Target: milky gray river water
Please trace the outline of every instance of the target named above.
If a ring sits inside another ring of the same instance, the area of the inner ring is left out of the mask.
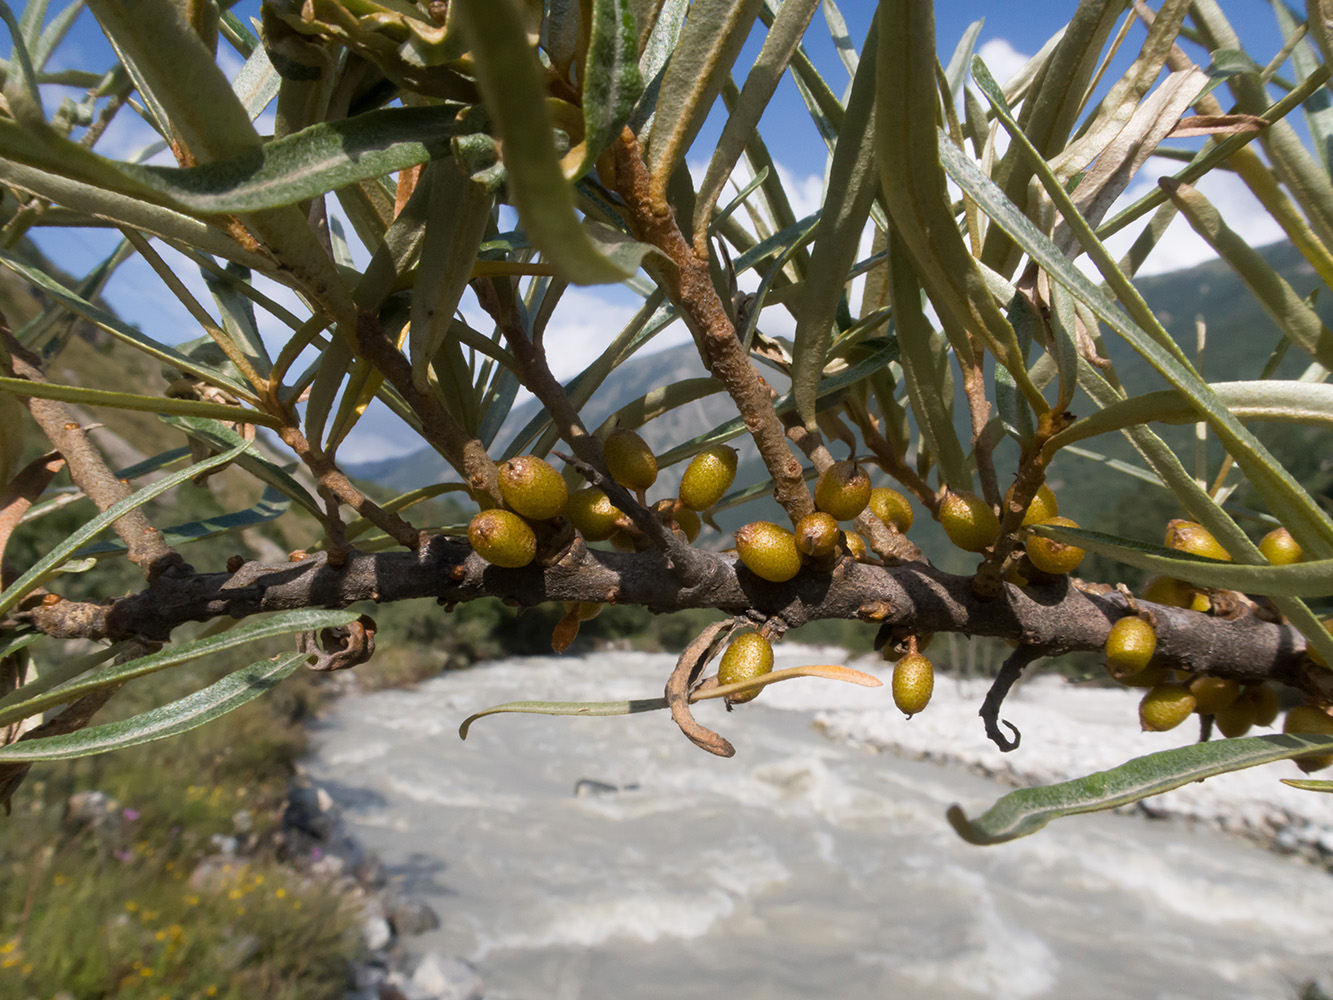
[[[430,900],[444,924],[410,944],[465,957],[479,968],[490,1000],[638,1000],[836,998],[1295,998],[1297,983],[1333,972],[1333,878],[1315,867],[1188,824],[1112,815],[1067,819],[1017,843],[982,849],[961,843],[943,818],[951,802],[977,813],[1007,789],[966,772],[831,741],[810,725],[828,682],[801,681],[803,697],[763,698],[728,715],[712,702],[696,713],[739,747],[731,761],[711,757],[686,742],[663,712],[620,718],[493,717],[479,722],[465,743],[455,733],[463,717],[492,703],[528,698],[583,699],[644,697],[659,694],[672,657],[605,652],[584,658],[512,660],[437,678],[415,689],[344,698],[318,727],[310,770],[342,806],[353,831],[381,855],[404,891]],[[614,794],[574,795],[584,779],[622,787]]]

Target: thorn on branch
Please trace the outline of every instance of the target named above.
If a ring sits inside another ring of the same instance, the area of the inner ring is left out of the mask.
[[[1045,654],[1040,647],[1020,644],[1003,664],[988,693],[979,712],[983,720],[987,735],[1002,752],[1011,752],[1019,747],[1021,740],[1021,734],[1017,727],[1006,720],[998,720],[998,714],[1005,698],[1025,668]],[[1013,735],[1012,741],[999,729],[999,722],[1008,727]]]

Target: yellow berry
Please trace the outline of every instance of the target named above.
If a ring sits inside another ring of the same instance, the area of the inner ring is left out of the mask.
[[[497,509],[482,511],[472,519],[468,531],[469,542],[474,550],[486,561],[498,566],[508,568],[518,568],[532,563],[536,553],[536,539],[532,528],[519,516],[509,511]]]
[[[864,538],[857,532],[849,531],[844,533],[844,541],[847,551],[855,561],[864,561],[868,556],[868,547]]]
[[[1156,645],[1156,633],[1154,627],[1147,621],[1136,616],[1119,618],[1112,626],[1105,645],[1107,670],[1114,679],[1124,681],[1144,671],[1155,653]]]
[[[1289,710],[1284,721],[1283,732],[1319,736],[1333,736],[1333,719],[1325,710],[1307,705],[1300,705]],[[1333,764],[1333,754],[1317,753],[1295,758],[1295,761],[1302,771],[1308,773],[1328,767]]]
[[[721,444],[706,449],[694,457],[682,477],[678,496],[682,504],[695,511],[705,510],[717,503],[730,487],[736,474],[738,455],[736,449]]]
[[[604,460],[608,471],[615,480],[627,489],[646,490],[655,483],[658,474],[656,458],[644,440],[636,433],[627,429],[618,429],[610,434],[604,443]]]
[[[1123,678],[1116,678],[1118,682],[1127,687],[1147,689],[1151,689],[1169,681],[1171,672],[1166,667],[1156,666],[1151,666]]]
[[[746,525],[736,531],[735,537],[739,558],[749,571],[770,582],[781,583],[790,580],[800,571],[801,561],[792,532],[774,523],[760,521]]]
[[[1206,611],[1210,605],[1208,598],[1185,581],[1165,576],[1153,576],[1144,586],[1141,595],[1145,600],[1174,607],[1187,608],[1200,611]]]
[[[602,603],[581,601],[580,602],[566,601],[563,606],[567,614],[577,614],[579,621],[587,621],[597,617],[605,607]]]
[[[991,507],[980,498],[970,493],[947,492],[941,502],[939,513],[940,523],[953,544],[966,551],[981,552],[993,542],[999,529],[999,521]]]
[[[583,537],[589,541],[598,541],[610,538],[615,531],[622,512],[611,503],[605,492],[598,488],[589,486],[570,495],[566,505],[566,516]]]
[[[1149,690],[1140,703],[1139,712],[1141,727],[1144,731],[1157,732],[1165,731],[1175,728],[1194,712],[1196,705],[1195,698],[1184,685],[1167,683],[1159,685]]]
[[[871,491],[869,505],[871,512],[887,525],[892,525],[901,533],[907,532],[913,524],[914,514],[909,501],[905,495],[889,487],[878,487]]]
[[[795,543],[798,550],[805,555],[818,558],[830,555],[834,550],[838,542],[840,531],[837,521],[831,514],[820,511],[806,516],[797,523],[794,535]]]
[[[1285,527],[1279,527],[1263,537],[1258,544],[1258,548],[1271,565],[1284,566],[1301,562],[1303,558],[1303,550]]]
[[[506,504],[519,515],[534,520],[542,520],[555,517],[564,511],[568,498],[568,490],[564,479],[550,464],[538,457],[527,455],[510,459],[500,465],[497,475],[500,492]]]
[[[1328,665],[1323,655],[1316,650],[1312,644],[1307,643],[1306,652],[1306,656],[1317,665],[1327,668]],[[1333,633],[1333,616],[1322,618],[1321,623],[1326,631]]]
[[[1280,711],[1280,700],[1278,694],[1271,686],[1263,683],[1246,687],[1239,700],[1250,707],[1256,725],[1266,727],[1274,723]]]
[[[1201,715],[1215,714],[1230,707],[1235,704],[1240,694],[1239,684],[1235,680],[1206,676],[1198,676],[1189,681],[1189,688],[1196,700],[1196,712]]]
[[[674,512],[673,516],[676,524],[684,534],[687,541],[692,543],[699,535],[702,525],[700,518],[695,511],[685,506],[680,506]]]
[[[730,643],[720,659],[718,674],[718,684],[723,685],[751,679],[770,673],[774,663],[774,654],[770,642],[758,632],[747,632],[740,635]],[[753,700],[761,692],[757,689],[726,698],[730,704],[740,704]]]
[[[1058,503],[1053,492],[1044,482],[1038,489],[1025,512],[1021,523],[1024,527],[1056,517],[1058,513]],[[1006,508],[1012,503],[1015,486],[1011,486],[1007,492],[1005,498]]]
[[[867,473],[854,460],[835,462],[818,476],[814,492],[814,499],[817,509],[828,513],[839,521],[852,520],[866,508],[871,496],[871,482]]]
[[[933,666],[930,660],[918,653],[909,653],[897,661],[892,674],[892,694],[896,707],[909,718],[923,710],[927,705],[933,692],[934,676]]]
[[[1219,731],[1227,738],[1237,738],[1245,735],[1255,722],[1253,706],[1241,698],[1232,705],[1215,713],[1214,721]]]
[[[1040,571],[1056,576],[1066,574],[1077,568],[1085,556],[1085,550],[1074,545],[1041,536],[1033,535],[1025,543],[1026,554],[1030,562]],[[1074,521],[1063,517],[1054,517],[1039,522],[1040,524],[1061,527],[1079,527]]]
[[[1169,522],[1164,542],[1168,547],[1196,555],[1224,561],[1231,561],[1231,554],[1219,544],[1208,530],[1198,523],[1180,519],[1174,519]]]

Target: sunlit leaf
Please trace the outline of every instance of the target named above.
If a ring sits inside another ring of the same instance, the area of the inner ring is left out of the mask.
[[[1064,816],[1099,811],[1125,805],[1212,776],[1319,751],[1333,751],[1333,737],[1274,735],[1205,742],[1140,757],[1109,770],[1059,784],[1019,790],[1004,796],[976,820],[970,820],[957,804],[948,809],[949,822],[964,840],[977,845],[999,844],[1035,833],[1053,820]]]

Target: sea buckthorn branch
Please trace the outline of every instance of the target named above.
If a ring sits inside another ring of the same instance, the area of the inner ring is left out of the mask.
[[[484,506],[501,507],[496,467],[481,441],[467,434],[428,388],[419,388],[413,379],[411,362],[384,333],[376,315],[362,310],[358,317],[356,345],[412,407],[422,421],[422,436],[463,478],[472,494]]]
[[[113,475],[102,456],[71,409],[64,402],[36,397],[19,397],[54,448],[65,458],[73,481],[100,511],[104,512],[132,494],[130,486]],[[144,572],[150,583],[163,573],[189,570],[182,557],[166,543],[160,531],[152,525],[140,508],[127,513],[113,524],[113,529],[125,543],[129,559]],[[0,362],[12,377],[36,383],[46,383],[39,358],[14,339],[6,319],[0,313]]]
[[[340,540],[345,532],[338,516],[337,504],[345,504],[379,528],[403,546],[414,549],[423,544],[423,534],[396,513],[384,510],[356,487],[327,454],[311,445],[304,435],[296,426],[289,424],[279,429],[279,437],[304,463],[318,482],[321,495],[326,501],[328,514],[322,520],[333,552],[344,552]],[[338,503],[327,503],[331,499]]]
[[[1019,541],[1019,533],[1026,511],[1045,481],[1045,472],[1055,454],[1047,448],[1048,442],[1073,422],[1074,418],[1070,413],[1047,412],[1040,415],[1033,441],[1021,457],[1014,485],[1001,506],[1000,530],[995,542],[978,571],[974,583],[974,590],[983,597],[998,594],[1002,575]]]
[[[805,570],[786,583],[772,584],[747,571],[733,555],[697,550],[708,571],[698,586],[684,586],[670,569],[667,554],[656,550],[634,553],[594,550],[577,543],[553,565],[506,569],[488,564],[462,540],[437,535],[418,551],[370,553],[350,550],[342,567],[331,566],[324,552],[281,564],[245,563],[231,573],[189,573],[156,582],[137,594],[98,604],[67,600],[25,608],[13,614],[14,620],[57,638],[166,640],[179,624],[299,608],[342,608],[360,601],[390,602],[429,597],[448,605],[494,596],[523,607],[562,601],[634,604],[660,614],[686,608],[706,608],[794,627],[819,619],[860,620],[916,633],[945,632],[1010,639],[1055,656],[1074,651],[1102,651],[1113,623],[1130,612],[1124,596],[1108,587],[1105,594],[1065,578],[1023,589],[1005,583],[996,599],[982,600],[972,590],[972,578],[949,574],[919,562],[885,567],[844,560],[829,574]],[[1139,600],[1140,611],[1151,610],[1157,625],[1157,658],[1172,666],[1244,682],[1276,680],[1325,701],[1333,701],[1333,672],[1318,667],[1305,657],[1306,642],[1296,629],[1244,614],[1232,619]]]
[[[533,340],[524,330],[511,287],[509,294],[501,295],[497,283],[513,281],[507,276],[473,279],[471,286],[482,308],[490,315],[505,339],[518,368],[516,374],[520,383],[532,393],[549,413],[558,434],[584,463],[600,471],[605,470],[602,442],[588,431],[563,386],[551,372],[543,345]]]
[[[628,221],[636,238],[657,248],[672,266],[662,270],[659,281],[700,346],[702,359],[709,371],[728,391],[754,440],[774,483],[774,496],[793,524],[814,511],[814,504],[804,480],[802,467],[786,442],[784,428],[773,407],[769,388],[746,355],[729,314],[713,283],[708,260],[698,257],[680,230],[671,211],[658,212],[652,196],[650,176],[633,133],[627,127],[613,147],[616,187],[626,204]],[[644,265],[654,266],[648,257]]]

